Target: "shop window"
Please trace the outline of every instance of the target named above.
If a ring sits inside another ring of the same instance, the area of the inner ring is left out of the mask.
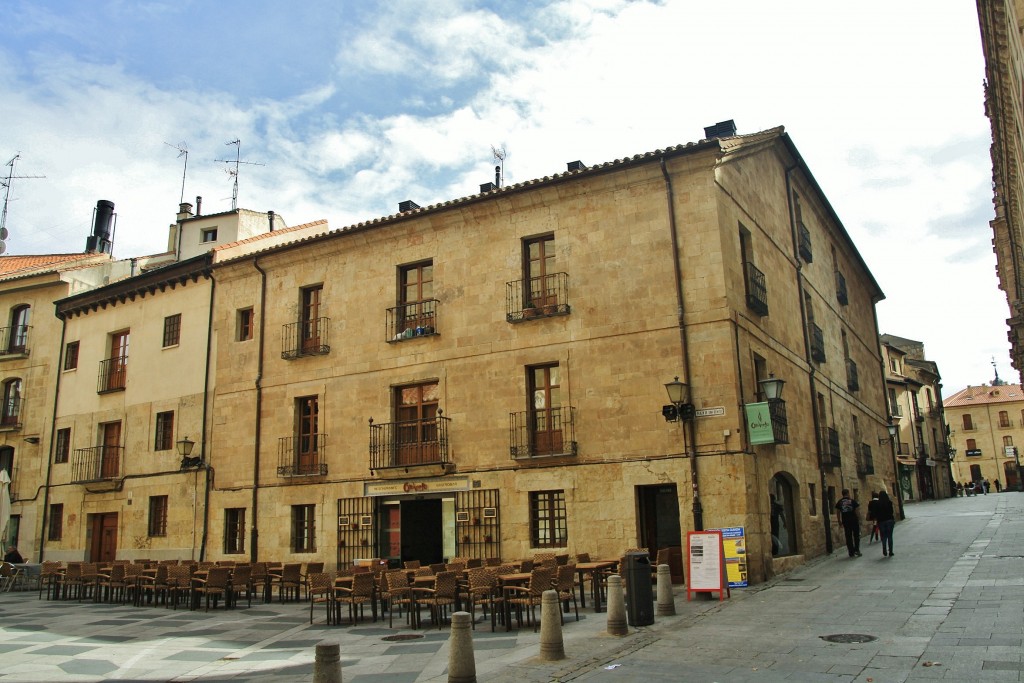
[[[531,492],[529,495],[530,515],[531,546],[536,548],[555,547],[564,547],[568,545],[565,499],[564,491],[560,490]]]

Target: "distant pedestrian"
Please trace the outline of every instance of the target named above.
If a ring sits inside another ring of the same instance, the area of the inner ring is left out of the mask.
[[[956,482],[956,495],[959,497],[963,497],[964,493],[964,487],[962,483],[960,482]]]
[[[878,500],[878,494],[875,492],[871,492],[871,501],[868,503],[866,519],[871,524],[871,529],[869,539],[869,543],[873,543],[874,541],[879,539],[879,527],[875,512]]]
[[[1001,483],[999,479],[995,479],[995,486],[997,493],[1001,492],[1002,488],[1002,487]]]
[[[894,555],[893,548],[893,533],[895,522],[895,518],[893,505],[887,493],[884,490],[879,493],[879,498],[877,502],[875,518],[879,525],[883,552],[883,557],[890,557]]]
[[[989,480],[985,479],[984,479],[982,483],[982,486],[983,494],[986,495],[988,494],[990,488],[990,484]]]
[[[844,530],[847,547],[850,558],[861,556],[860,547],[860,525],[857,510],[860,504],[850,497],[848,489],[842,489],[842,497],[836,504],[837,515],[840,523]]]

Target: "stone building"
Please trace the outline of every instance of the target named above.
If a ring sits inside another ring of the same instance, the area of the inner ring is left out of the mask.
[[[1024,42],[1021,37],[1024,14],[1024,0],[977,0],[982,43],[986,67],[985,106],[992,132],[993,199],[995,218],[991,222],[1000,288],[1005,292],[1009,306],[1008,331],[1012,363],[1019,373],[1024,373],[1024,265],[1020,256],[1024,247],[1024,95]]]
[[[1018,447],[1024,444],[1024,392],[1019,384],[969,386],[946,399],[944,404],[950,429],[950,442],[957,449],[953,464],[955,481],[962,483],[989,480],[994,491],[997,480],[1002,488],[1019,489],[1019,460]]]
[[[887,399],[892,420],[898,427],[897,435],[890,447],[895,447],[900,490],[904,501],[916,501],[950,497],[952,493],[949,444],[946,435],[946,423],[943,409],[941,377],[936,363],[925,359],[924,343],[884,333],[880,338],[885,375]]]
[[[44,553],[51,559],[126,557],[315,561],[345,567],[362,558],[526,557],[541,551],[616,556],[628,547],[681,548],[690,529],[740,528],[745,536],[744,579],[756,582],[830,550],[839,532],[832,510],[839,491],[897,490],[894,460],[885,440],[888,415],[874,307],[883,295],[789,136],[780,128],[742,136],[727,122],[705,131],[705,140],[591,166],[573,161],[563,173],[429,206],[402,201],[398,213],[335,231],[316,223],[221,243],[230,216],[195,217],[183,206],[165,254],[132,277],[57,301],[65,349],[77,342],[77,365],[59,373],[46,528],[60,518],[60,536],[48,533]],[[689,392],[670,401],[667,384]]]

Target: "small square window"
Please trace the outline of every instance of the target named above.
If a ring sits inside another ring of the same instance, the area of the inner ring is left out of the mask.
[[[67,463],[69,458],[71,432],[71,428],[59,428],[56,433],[54,456],[54,463]]]
[[[217,228],[209,228],[201,230],[201,243],[208,243],[213,242],[217,240]]]
[[[244,341],[253,339],[254,315],[254,311],[251,307],[237,310],[237,321],[236,326],[237,330],[236,337],[236,341]]]
[[[67,342],[65,349],[65,356],[63,370],[69,370],[76,369],[78,364],[79,350],[79,342],[77,341]]]
[[[164,321],[163,340],[163,348],[178,345],[180,341],[181,317],[179,313],[174,315],[165,317]]]

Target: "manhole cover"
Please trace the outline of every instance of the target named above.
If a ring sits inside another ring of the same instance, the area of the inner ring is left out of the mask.
[[[877,638],[873,636],[865,634],[832,634],[834,635],[820,636],[820,638],[826,641],[836,643],[865,643],[877,640]]]
[[[387,636],[381,639],[387,641],[404,641],[418,639],[425,637],[420,634],[400,634],[398,635]]]

